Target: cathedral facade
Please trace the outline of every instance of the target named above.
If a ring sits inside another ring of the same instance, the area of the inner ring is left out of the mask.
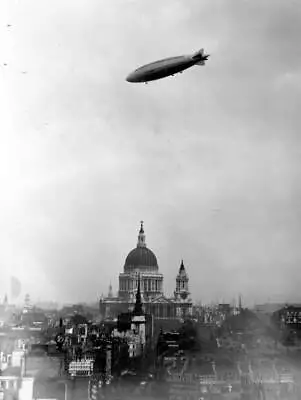
[[[146,245],[143,222],[141,222],[137,245],[133,250],[131,250],[126,258],[123,270],[119,275],[119,287],[118,296],[114,297],[112,291],[112,286],[110,285],[108,296],[99,300],[101,319],[112,318],[117,318],[118,314],[125,312],[130,311],[134,308],[138,287],[140,288],[144,311],[145,313],[152,314],[155,319],[182,319],[192,314],[192,302],[189,290],[189,278],[182,260],[177,274],[174,295],[171,297],[165,297],[163,289],[164,276],[160,273],[156,256]]]

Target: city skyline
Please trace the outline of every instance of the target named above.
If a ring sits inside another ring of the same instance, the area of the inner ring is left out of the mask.
[[[183,258],[190,279],[190,289],[194,300],[230,299],[242,293],[247,303],[262,303],[269,297],[278,301],[299,301],[301,249],[299,245],[300,231],[300,120],[299,116],[301,55],[298,51],[301,28],[298,17],[299,3],[278,0],[230,2],[216,0],[166,1],[158,7],[152,0],[138,1],[55,0],[48,4],[29,0],[25,3],[5,0],[0,5],[1,84],[0,103],[2,109],[0,159],[1,200],[0,205],[0,265],[7,292],[11,274],[19,278],[24,292],[33,298],[53,299],[59,302],[95,301],[111,282],[116,292],[118,275],[130,250],[135,247],[139,220],[144,219],[147,245],[157,255],[159,267],[164,276],[166,293],[172,293],[178,268]],[[205,67],[194,67],[180,75],[146,85],[132,85],[125,81],[127,74],[138,66],[161,58],[190,53],[203,47],[211,55]]]

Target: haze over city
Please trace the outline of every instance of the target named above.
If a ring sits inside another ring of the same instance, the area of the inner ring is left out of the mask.
[[[194,300],[230,300],[242,292],[246,302],[281,301],[300,301],[300,170],[300,125],[301,63],[300,40],[300,2],[274,0],[258,1],[167,0],[159,5],[153,1],[85,0],[21,1],[3,0],[0,6],[1,115],[0,172],[1,191],[0,204],[0,266],[6,285],[1,288],[2,294],[9,290],[9,278],[12,274],[20,279],[24,293],[29,292],[33,299],[68,301],[96,301],[102,292],[106,294],[111,280],[115,293],[118,288],[118,276],[128,252],[136,246],[140,220],[144,220],[147,246],[156,254],[166,293],[173,292],[177,271],[183,257],[190,279],[190,289]],[[180,75],[146,85],[131,85],[125,81],[126,74],[139,66],[158,59],[194,52],[203,47],[210,57],[205,67],[194,67]]]

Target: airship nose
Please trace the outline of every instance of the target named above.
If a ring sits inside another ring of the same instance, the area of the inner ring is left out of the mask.
[[[129,82],[133,82],[134,81],[133,77],[134,79],[133,75],[135,74],[131,73],[126,77],[126,81]]]
[[[135,82],[139,81],[137,79],[137,75],[135,71],[133,72],[132,72],[126,77],[126,81],[129,82]]]

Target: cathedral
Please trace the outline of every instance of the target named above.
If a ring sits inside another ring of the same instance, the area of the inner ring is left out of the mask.
[[[110,284],[108,296],[100,298],[100,313],[102,319],[111,318],[117,318],[118,314],[133,310],[136,298],[136,294],[139,286],[141,293],[141,297],[143,304],[144,312],[148,314],[152,314],[155,319],[182,319],[192,315],[192,302],[189,290],[189,279],[183,261],[182,261],[177,274],[174,294],[171,298],[164,295],[163,288],[163,275],[159,270],[156,255],[146,246],[143,222],[141,222],[137,245],[133,250],[131,250],[126,258],[123,270],[119,275],[119,287],[118,296],[114,297],[112,290],[112,286]]]

